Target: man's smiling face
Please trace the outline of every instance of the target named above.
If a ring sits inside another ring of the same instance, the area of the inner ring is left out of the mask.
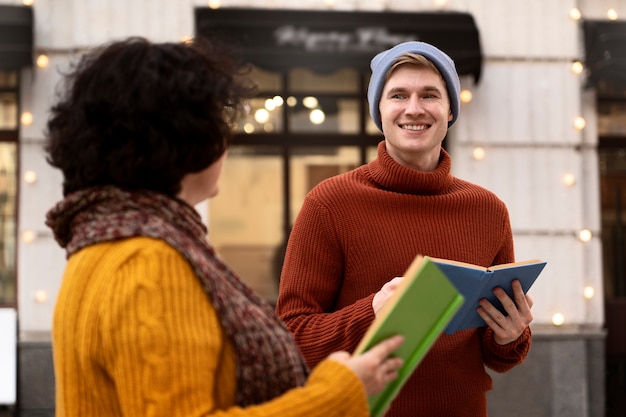
[[[436,167],[439,159],[441,143],[447,133],[448,123],[452,118],[449,99],[445,83],[440,74],[428,68],[407,64],[398,67],[393,71],[386,83],[382,93],[379,105],[383,132],[386,140],[387,151],[395,160],[403,165],[423,171],[431,171]]]

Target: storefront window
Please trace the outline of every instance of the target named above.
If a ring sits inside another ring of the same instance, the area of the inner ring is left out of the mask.
[[[209,201],[209,237],[217,251],[239,276],[270,302],[274,302],[277,296],[278,282],[282,260],[281,246],[283,242],[282,212],[283,202],[282,178],[283,172],[279,149],[271,147],[240,147],[234,146],[229,151],[220,180],[220,190],[218,195]],[[280,265],[276,265],[275,256],[280,256]]]
[[[257,82],[260,96],[248,101],[248,114],[236,126],[236,132],[252,134],[307,133],[332,134],[361,134],[361,117],[368,112],[362,112],[361,75],[354,69],[344,69],[327,74],[317,74],[307,69],[297,68],[290,70],[283,79],[280,74],[268,72],[254,67],[250,75]]]
[[[0,92],[0,130],[13,130],[17,129],[17,119],[18,121],[17,112],[17,94],[13,92]]]
[[[18,79],[17,72],[0,72],[0,306],[16,306],[16,244],[17,204],[17,182],[16,178],[17,166],[18,92]]]
[[[16,181],[15,177],[16,167],[16,144],[0,142],[0,306],[14,304],[16,299],[15,271],[16,223]]]
[[[606,100],[600,102],[598,105],[598,132],[599,136],[626,136],[626,100]]]
[[[239,276],[270,302],[276,301],[285,247],[291,225],[297,216],[305,196],[311,188],[324,179],[350,170],[376,157],[376,146],[380,133],[368,117],[363,76],[356,70],[348,68],[329,73],[318,74],[304,68],[293,68],[284,73],[270,72],[254,67],[250,75],[257,84],[258,95],[247,102],[248,112],[236,126],[234,142],[224,165],[219,195],[209,201],[208,214],[210,239],[217,251]]]

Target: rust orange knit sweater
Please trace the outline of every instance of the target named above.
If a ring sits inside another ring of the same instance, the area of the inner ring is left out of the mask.
[[[507,209],[502,201],[485,189],[452,176],[450,156],[442,150],[439,166],[432,172],[419,172],[402,166],[391,159],[381,141],[377,159],[348,173],[323,181],[307,195],[292,231],[282,272],[277,311],[294,333],[310,365],[316,364],[331,351],[342,349],[353,350],[374,318],[371,305],[374,294],[391,278],[402,275],[416,254],[445,258],[486,266],[514,261],[513,241]],[[487,415],[486,394],[492,387],[491,379],[485,370],[486,366],[498,372],[504,372],[523,362],[530,348],[531,334],[528,328],[516,342],[503,346],[495,344],[490,328],[461,331],[453,335],[442,335],[393,403],[387,416],[404,417],[433,417],[444,416],[483,417]],[[406,320],[420,320],[409,316]]]

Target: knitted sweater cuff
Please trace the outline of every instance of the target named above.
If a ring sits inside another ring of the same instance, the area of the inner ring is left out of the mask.
[[[308,379],[308,384],[319,384],[331,388],[332,394],[325,397],[327,404],[334,403],[334,410],[345,410],[345,413],[337,413],[337,415],[348,415],[356,417],[369,417],[369,411],[367,398],[363,384],[356,374],[346,366],[334,360],[326,359],[318,364],[313,370]]]

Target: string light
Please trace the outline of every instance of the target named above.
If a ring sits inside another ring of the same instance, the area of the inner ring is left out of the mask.
[[[561,313],[555,313],[552,317],[552,323],[556,326],[560,326],[564,324],[565,320],[565,318],[563,314]]]
[[[33,0],[24,0],[22,1],[23,5],[28,6],[32,6],[34,2]]]
[[[37,67],[41,68],[45,68],[47,67],[49,63],[49,59],[47,55],[43,54],[41,54],[37,57],[36,62]]]
[[[324,112],[320,109],[315,109],[310,112],[309,118],[312,124],[318,125],[322,124],[325,120],[325,116]]]
[[[583,229],[580,231],[578,236],[580,241],[584,242],[588,242],[591,240],[592,236],[592,232],[588,229]]]
[[[208,4],[209,8],[213,9],[217,9],[221,7],[221,0],[209,0]]]
[[[258,123],[262,124],[267,122],[270,118],[270,114],[266,109],[262,108],[255,111],[254,118]]]
[[[607,17],[608,19],[613,21],[618,19],[618,16],[616,10],[612,8],[610,8],[607,12]]]
[[[282,97],[278,95],[273,97],[274,105],[277,107],[281,107],[284,103],[284,101]]]
[[[35,234],[34,232],[30,230],[27,230],[22,233],[22,240],[26,243],[32,243],[35,239]]]
[[[21,117],[21,123],[26,126],[31,125],[33,121],[33,117],[32,113],[28,112],[24,112]]]
[[[319,103],[317,98],[312,96],[308,96],[303,98],[303,105],[308,108],[311,109],[313,109],[317,107]]]
[[[577,8],[571,8],[569,14],[570,18],[577,21],[581,19],[582,15],[579,9]]]
[[[582,73],[584,69],[584,68],[583,64],[579,61],[573,61],[571,68],[572,73],[576,75],[578,75]]]
[[[265,100],[264,107],[269,111],[273,111],[276,107],[276,102],[271,98],[269,98]]]
[[[583,290],[583,295],[585,299],[590,299],[594,297],[595,293],[595,291],[593,287],[591,286],[585,286]]]
[[[460,99],[462,103],[467,103],[471,102],[472,98],[472,93],[469,89],[465,89],[461,91],[460,95]]]
[[[570,173],[566,173],[563,177],[563,182],[567,187],[575,185],[576,179],[574,175]]]
[[[481,147],[475,147],[473,151],[473,158],[476,160],[480,160],[484,159],[485,155],[485,152],[483,148]]]
[[[584,129],[586,125],[586,122],[584,118],[580,116],[577,116],[574,121],[574,125],[575,129],[580,130]]]
[[[35,183],[37,179],[37,175],[34,171],[30,170],[29,170],[24,173],[24,180],[25,182],[30,184]]]
[[[243,129],[245,133],[250,134],[254,132],[255,130],[255,128],[253,124],[251,123],[246,123],[245,125],[244,123]]]
[[[39,303],[43,303],[47,300],[48,296],[47,297],[47,292],[43,290],[37,290],[34,297],[36,302]]]

